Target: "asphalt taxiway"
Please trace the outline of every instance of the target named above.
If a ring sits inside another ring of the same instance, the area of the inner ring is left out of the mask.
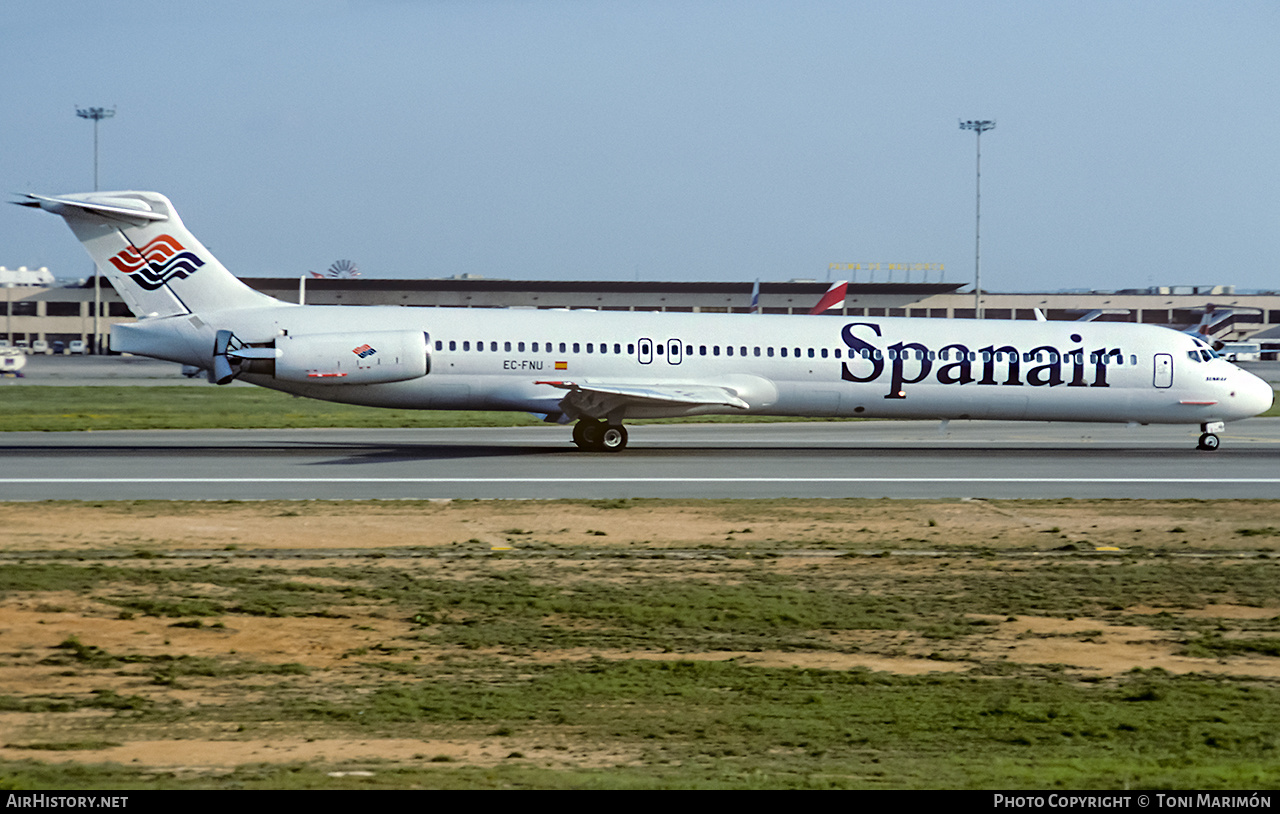
[[[1265,418],[1229,424],[1218,452],[1195,451],[1197,428],[1017,422],[952,422],[940,431],[939,423],[890,421],[712,425],[639,425],[631,427],[629,449],[618,454],[581,452],[570,444],[568,426],[498,429],[140,431],[0,434],[0,499],[205,499],[488,498],[521,499],[652,497],[711,498],[836,497],[955,498],[1280,498],[1280,419]]]

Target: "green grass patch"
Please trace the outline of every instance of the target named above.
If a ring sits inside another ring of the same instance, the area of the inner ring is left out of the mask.
[[[368,596],[371,592],[357,585],[339,589],[298,583],[290,579],[293,573],[274,569],[247,569],[206,566],[195,568],[139,568],[96,564],[78,565],[67,563],[20,562],[6,564],[0,571],[0,595],[12,592],[65,591],[94,592],[101,600],[122,608],[125,613],[174,618],[219,616],[230,614],[257,616],[332,616],[330,606],[337,600]],[[190,583],[215,583],[229,591],[215,599],[192,591]]]
[[[536,425],[541,422],[529,414],[512,412],[468,412],[397,410],[341,404],[305,399],[262,388],[83,386],[21,386],[0,389],[0,431],[71,431],[80,430],[254,428],[475,427]]]
[[[42,660],[41,664],[74,666],[84,669],[110,669],[130,665],[141,665],[150,670],[153,677],[172,680],[182,676],[222,677],[252,675],[307,675],[311,672],[306,666],[295,662],[272,664],[243,659],[218,659],[207,657],[161,655],[114,654],[94,645],[86,645],[75,636],[71,636],[53,648],[57,652]]]
[[[1143,669],[1117,676],[1102,670],[1010,661],[994,631],[1031,616],[1089,622],[1035,635],[1068,643],[1114,637],[1113,626],[1133,625],[1138,641],[1182,642],[1184,656],[1232,662],[1280,656],[1279,560],[1258,557],[1096,556],[960,551],[936,558],[865,556],[832,540],[833,557],[790,556],[791,538],[705,548],[690,558],[641,545],[533,547],[497,557],[467,548],[414,549],[402,560],[353,558],[332,566],[301,560],[272,564],[251,550],[194,565],[168,555],[97,562],[78,551],[8,562],[0,570],[0,593],[39,610],[43,592],[75,592],[83,601],[113,604],[127,620],[107,651],[59,618],[36,647],[10,656],[67,682],[0,697],[0,710],[48,715],[49,726],[25,737],[24,756],[101,744],[214,731],[245,739],[414,738],[482,745],[499,765],[474,767],[465,756],[444,762],[427,743],[413,760],[344,759],[309,765],[243,765],[228,774],[171,773],[153,768],[46,764],[36,759],[0,763],[0,783],[15,788],[1106,788],[1272,788],[1279,780],[1280,684],[1264,676],[1183,675]],[[263,663],[236,649],[247,617],[350,616],[349,635],[313,665]],[[936,659],[947,672],[919,675],[754,664],[757,652],[767,664],[848,665],[861,653],[928,668]],[[794,511],[787,502],[725,502],[725,528],[749,536],[757,517]],[[844,512],[879,511],[880,501],[824,501],[793,512],[805,525]],[[1180,612],[1219,605],[1272,609],[1218,617]],[[515,516],[492,526],[520,539],[531,536],[528,518]],[[590,506],[625,514],[659,502],[591,501]],[[155,505],[139,500],[109,509],[148,517]],[[397,504],[361,504],[370,511],[405,510]],[[327,775],[354,769],[372,771],[369,777]],[[1229,531],[1266,520],[1231,521]]]
[[[0,389],[0,431],[58,431],[168,429],[399,428],[504,427],[541,425],[540,419],[524,412],[409,410],[348,405],[301,398],[262,388],[178,386],[135,387],[125,386],[21,386]],[[695,422],[700,423],[744,423],[776,421],[798,421],[807,419],[748,416],[705,416],[686,419],[669,419],[631,423]]]
[[[1256,656],[1280,657],[1280,638],[1273,637],[1251,638],[1237,638],[1227,639],[1216,633],[1212,633],[1188,642],[1182,654],[1195,657],[1222,658],[1241,655]]]
[[[1237,529],[1236,533],[1241,536],[1248,537],[1265,536],[1280,536],[1280,528],[1268,526],[1257,528],[1245,528]]]
[[[907,569],[869,566],[878,558],[844,557],[804,570],[778,569],[770,556],[717,560],[699,567],[658,567],[625,551],[605,558],[556,551],[544,559],[535,553],[515,563],[494,556],[467,559],[464,573],[447,573],[449,565],[412,573],[365,564],[288,570],[223,564],[197,567],[137,567],[63,563],[17,562],[0,569],[0,593],[74,590],[88,593],[129,615],[167,618],[192,629],[212,628],[235,616],[346,618],[352,605],[378,605],[416,625],[418,639],[478,649],[493,647],[525,651],[545,647],[645,648],[684,652],[733,649],[842,650],[834,634],[842,631],[901,630],[939,641],[960,641],[986,632],[993,623],[982,617],[1095,615],[1119,623],[1183,630],[1196,636],[1227,628],[1258,637],[1280,632],[1280,618],[1241,620],[1196,619],[1173,613],[1125,615],[1130,607],[1200,608],[1219,602],[1263,607],[1276,600],[1275,562],[1268,560],[1155,558],[1137,561],[1078,559],[978,567],[953,561],[948,568]]]
[[[1249,776],[1255,785],[1269,786],[1280,740],[1280,688],[1239,685],[1229,679],[1138,670],[1108,684],[1081,684],[1066,677],[1016,675],[1000,678],[971,675],[900,676],[857,669],[846,671],[752,667],[729,661],[596,660],[585,663],[509,666],[482,661],[409,684],[390,684],[339,701],[295,699],[261,711],[265,721],[315,720],[361,732],[418,732],[429,726],[466,727],[522,733],[571,732],[575,743],[605,743],[645,765],[630,767],[632,781],[641,785],[890,788],[909,787],[1150,787],[1194,775],[1198,784],[1221,789]]]
[[[367,762],[341,766],[373,770],[371,778],[326,779],[327,766],[242,766],[231,776],[181,778],[151,771],[145,779],[122,767],[53,767],[25,761],[0,765],[12,788],[31,788],[43,781],[61,788],[108,787],[133,780],[140,787],[225,787],[251,779],[253,787],[564,787],[576,785],[648,788],[1205,788],[1274,787],[1280,733],[1280,688],[1210,675],[1172,675],[1160,670],[1136,670],[1113,682],[1085,683],[1054,674],[904,676],[866,671],[755,667],[728,661],[593,660],[588,662],[518,665],[481,659],[440,665],[412,683],[382,682],[370,691],[329,679],[324,699],[292,694],[205,709],[141,704],[103,693],[101,701],[140,721],[237,720],[249,732],[261,721],[273,733],[311,723],[352,738],[421,736],[428,732],[476,732],[495,739],[515,738],[539,750],[568,739],[577,750],[590,745],[620,756],[623,764],[599,770],[542,770],[515,751],[506,765],[484,770],[434,762],[429,753],[413,768]]]
[[[7,743],[4,748],[40,751],[59,751],[98,750],[122,745],[117,742],[98,740],[87,740],[85,741],[48,742],[24,744]]]

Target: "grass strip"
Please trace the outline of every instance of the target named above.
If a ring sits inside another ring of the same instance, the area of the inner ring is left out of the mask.
[[[456,767],[425,752],[414,767],[363,761],[342,766],[366,769],[362,779],[328,777],[327,766],[241,766],[232,776],[203,777],[152,772],[143,777],[130,767],[42,765],[32,760],[0,764],[10,788],[55,787],[224,787],[311,788],[371,787],[854,788],[1274,788],[1280,689],[1205,675],[1175,676],[1158,669],[1132,671],[1113,683],[1083,684],[1063,677],[1025,675],[997,678],[961,675],[902,676],[857,669],[846,671],[757,667],[722,661],[595,661],[507,667],[496,663],[457,665],[414,684],[383,682],[370,693],[331,684],[330,698],[285,697],[209,709],[118,708],[130,720],[230,719],[249,736],[309,722],[360,740],[441,733],[455,739],[482,732],[491,749],[512,750],[492,768]],[[587,744],[615,756],[612,767],[553,769],[542,756]]]
[[[0,431],[58,431],[164,429],[394,428],[515,426],[539,424],[537,419],[526,413],[393,410],[322,402],[259,388],[87,386],[20,386],[0,389]]]
[[[312,400],[261,388],[227,388],[187,386],[18,386],[0,388],[0,431],[58,431],[182,429],[389,428],[443,428],[535,426],[544,422],[525,412],[412,410],[359,406]],[[700,416],[686,419],[667,419],[630,423],[747,423],[816,420],[863,420],[749,416]]]

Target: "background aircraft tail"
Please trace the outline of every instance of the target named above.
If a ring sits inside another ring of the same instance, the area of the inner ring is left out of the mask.
[[[201,312],[277,305],[281,302],[253,290],[233,275],[189,232],[166,197],[156,192],[122,191],[47,196],[24,194],[20,205],[38,207],[62,217],[136,317],[158,317]]]
[[[820,299],[818,303],[809,311],[809,315],[817,315],[834,308],[843,306],[847,293],[848,281],[838,281],[833,283]]]

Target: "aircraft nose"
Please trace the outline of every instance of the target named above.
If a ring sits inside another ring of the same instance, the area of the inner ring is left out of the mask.
[[[1253,374],[1246,371],[1240,371],[1234,384],[1233,391],[1235,406],[1243,416],[1256,416],[1270,409],[1274,399],[1274,392],[1272,387],[1268,382]]]

